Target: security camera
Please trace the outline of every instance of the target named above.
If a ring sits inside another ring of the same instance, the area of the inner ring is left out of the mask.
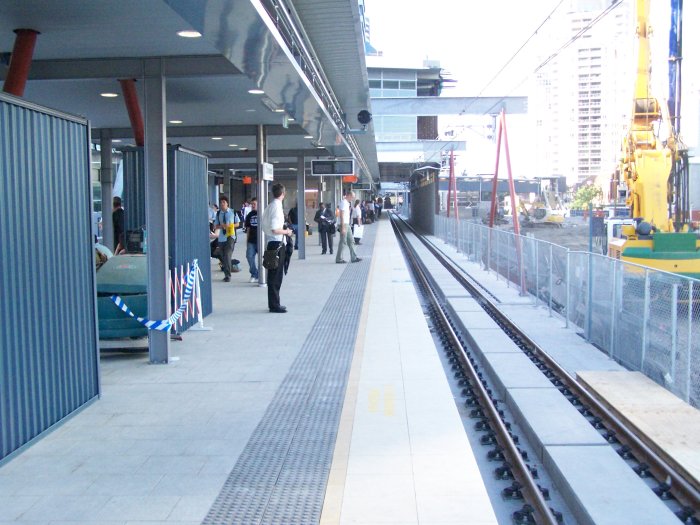
[[[358,122],[364,126],[368,125],[371,121],[372,119],[372,115],[369,111],[365,110],[362,110],[357,114],[357,118]]]

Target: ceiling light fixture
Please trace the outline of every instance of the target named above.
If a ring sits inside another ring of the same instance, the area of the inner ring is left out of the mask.
[[[260,95],[264,94],[265,93],[264,90],[260,89],[251,89],[247,91],[249,94]]]
[[[222,137],[211,137],[212,140],[222,140]]]
[[[238,145],[236,144],[230,144],[227,146],[232,147],[238,147]]]
[[[202,36],[202,34],[197,31],[191,30],[183,30],[178,32],[177,31],[177,35],[184,38],[198,38]]]
[[[254,109],[246,109],[245,112],[249,112],[251,113],[257,111]]]
[[[283,113],[284,111],[285,110],[281,108],[277,108],[272,111],[278,113]]]
[[[312,135],[305,135],[304,138],[307,139],[312,139],[315,137]]]
[[[291,117],[291,116],[287,118],[288,123],[289,122],[293,122],[295,121],[294,117]]]
[[[119,96],[117,93],[107,92],[103,93],[101,93],[100,96],[107,98],[114,98]]]
[[[170,120],[169,123],[174,124],[181,124],[184,122],[181,120]]]
[[[120,143],[123,141],[120,139],[112,139],[112,142],[115,143]]]

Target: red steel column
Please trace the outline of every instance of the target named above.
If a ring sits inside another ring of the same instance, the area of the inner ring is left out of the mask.
[[[17,35],[11,57],[8,73],[4,84],[3,91],[19,97],[23,96],[24,91],[32,59],[37,36],[40,32],[30,29],[17,29],[14,31]]]
[[[144,145],[144,124],[135,85],[135,79],[119,79],[125,102],[126,108],[128,112],[135,140],[136,146],[143,147]]]

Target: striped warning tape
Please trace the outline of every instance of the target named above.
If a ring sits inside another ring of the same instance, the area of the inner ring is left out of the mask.
[[[184,293],[182,296],[180,307],[167,320],[150,320],[142,317],[136,316],[124,302],[120,296],[112,294],[111,299],[119,309],[136,320],[151,330],[166,331],[170,329],[172,325],[176,323],[186,309],[193,289],[196,276],[198,272],[198,263],[196,258],[187,276]]]

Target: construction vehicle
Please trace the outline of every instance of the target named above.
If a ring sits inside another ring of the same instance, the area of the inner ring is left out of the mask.
[[[679,0],[672,0],[673,20],[671,34],[677,36],[675,49],[671,37],[671,98],[673,107],[671,111],[652,96],[650,88],[651,59],[650,52],[649,0],[637,0],[637,21],[638,55],[636,78],[634,88],[634,102],[629,130],[623,141],[621,162],[612,183],[626,185],[627,193],[626,205],[630,207],[630,215],[636,225],[621,225],[620,236],[609,241],[608,254],[621,260],[700,279],[700,242],[696,234],[689,231],[688,190],[689,169],[687,149],[680,139],[679,130],[680,102],[680,67],[679,63],[681,6]]]
[[[543,178],[538,180],[540,181],[540,192],[534,201],[528,203],[520,199],[521,222],[523,227],[528,227],[540,225],[562,227],[567,214],[567,210],[563,204],[560,197],[557,186],[557,178]]]

